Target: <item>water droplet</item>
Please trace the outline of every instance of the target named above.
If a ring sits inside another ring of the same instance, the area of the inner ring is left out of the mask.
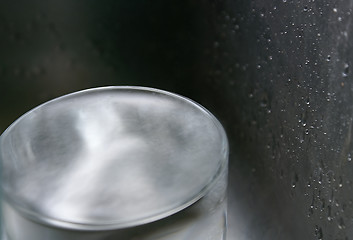
[[[271,56],[268,57],[270,61],[271,60],[274,58]]]
[[[240,27],[237,23],[234,27],[235,30],[239,30],[240,28]]]
[[[339,185],[338,185],[340,188],[343,187],[343,180],[341,176],[339,178]]]
[[[345,228],[345,224],[343,218],[339,218],[338,223],[338,228],[340,229],[344,229]]]
[[[306,104],[309,105],[310,104],[310,100],[309,96],[306,100]]]
[[[257,66],[257,69],[260,69],[261,67],[261,65],[259,63]]]
[[[305,11],[303,12],[307,12],[308,11],[308,7],[306,5],[303,10]]]
[[[342,21],[342,17],[338,17],[338,21],[341,22]]]
[[[310,204],[309,210],[308,217],[312,216],[314,212],[314,208],[313,203],[311,206]]]
[[[292,184],[292,188],[295,188],[297,183],[298,183],[299,179],[298,175],[296,172],[294,175]]]
[[[350,153],[349,153],[347,157],[347,161],[351,162],[352,161],[352,157]]]
[[[285,3],[288,1],[286,0],[281,0]]]
[[[342,74],[343,77],[347,77],[349,72],[349,66],[346,62],[344,65],[344,70]]]
[[[330,54],[329,56],[328,54],[326,61],[329,62],[330,62],[331,58]]]
[[[326,205],[325,204],[325,199],[321,199],[322,204],[321,205],[321,210],[319,211],[323,211],[324,210]]]
[[[327,216],[328,221],[331,221],[332,220],[331,211],[331,206],[329,205],[327,206],[327,210],[328,218]]]
[[[268,103],[266,98],[262,99],[260,103],[260,107],[265,108],[268,106]]]
[[[333,12],[337,13],[338,12],[337,8],[333,8]]]
[[[315,236],[319,239],[317,240],[322,240],[323,238],[323,232],[321,227],[318,227],[316,224],[315,229]]]
[[[333,201],[334,196],[334,192],[332,188],[330,198],[329,197],[329,202],[332,203]]]

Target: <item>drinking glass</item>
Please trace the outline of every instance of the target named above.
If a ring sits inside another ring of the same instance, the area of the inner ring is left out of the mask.
[[[228,159],[228,142],[224,129],[216,118],[207,110],[191,100],[176,94],[152,88],[124,86],[126,87],[105,87],[86,90],[63,96],[43,104],[25,114],[16,121],[1,135],[0,146],[2,201],[2,216],[1,220],[3,239],[10,240],[204,240],[224,240],[226,236],[226,211]]]

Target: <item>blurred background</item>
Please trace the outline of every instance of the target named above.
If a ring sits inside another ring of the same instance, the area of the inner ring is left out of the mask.
[[[48,1],[2,0],[0,4],[0,132],[4,131],[16,118],[41,103],[70,92],[93,87],[113,85],[139,85],[163,89],[184,95],[202,104],[217,116],[225,127],[230,141],[229,221],[228,240],[325,239],[344,240],[353,239],[353,172],[352,151],[353,91],[352,66],[353,0],[332,1],[328,0],[196,0],[163,1],[159,0],[113,1],[74,0]]]

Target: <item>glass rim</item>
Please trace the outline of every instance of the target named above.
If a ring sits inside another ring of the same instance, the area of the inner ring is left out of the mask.
[[[59,103],[63,100],[80,96],[88,93],[121,90],[145,91],[146,92],[162,94],[171,98],[180,100],[195,107],[205,114],[205,116],[211,119],[215,127],[221,138],[222,153],[219,159],[218,158],[219,166],[210,180],[200,191],[192,195],[181,204],[178,205],[167,211],[163,211],[149,217],[145,217],[137,220],[120,222],[118,221],[93,224],[80,223],[76,222],[71,222],[50,217],[44,215],[26,208],[15,202],[17,201],[3,191],[3,184],[1,184],[2,198],[8,199],[7,203],[13,206],[17,210],[24,214],[32,220],[58,227],[75,230],[87,230],[91,231],[110,230],[114,230],[141,225],[156,221],[162,219],[178,212],[188,207],[206,195],[213,186],[222,175],[223,171],[227,168],[228,164],[229,146],[227,135],[222,125],[216,117],[207,109],[198,103],[184,96],[164,90],[149,87],[135,86],[105,86],[86,89],[66,94],[43,103],[26,112],[12,123],[0,136],[0,165],[2,165],[2,150],[3,142],[11,130],[19,123],[38,109],[39,109],[50,104]],[[11,160],[16,161],[16,159],[12,159]]]

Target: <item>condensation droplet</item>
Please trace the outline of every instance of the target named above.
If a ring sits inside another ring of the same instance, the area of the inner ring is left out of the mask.
[[[338,12],[337,8],[333,8],[333,12],[337,13]]]
[[[293,178],[292,187],[293,188],[295,188],[299,180],[298,174],[296,173],[295,173]]]
[[[344,65],[344,71],[342,72],[342,76],[345,77],[347,77],[349,72],[349,66],[346,62]]]
[[[306,5],[303,10],[305,12],[309,11],[308,10],[308,7]]]
[[[338,228],[340,229],[344,229],[345,228],[345,224],[343,218],[339,218],[338,223]]]
[[[331,221],[332,220],[331,211],[331,207],[329,204],[327,207],[327,212],[328,218],[327,216],[328,221]]]
[[[260,107],[265,108],[268,106],[268,103],[266,98],[263,98],[260,103]]]
[[[350,153],[349,153],[347,157],[347,161],[351,162],[352,161],[352,157]]]
[[[339,178],[339,185],[337,185],[341,188],[343,185],[343,180],[341,176]]]
[[[330,62],[331,58],[331,56],[329,54],[326,59],[327,62]]]
[[[306,104],[309,105],[310,104],[310,100],[309,96],[306,100]]]
[[[312,203],[309,208],[309,210],[308,217],[312,216],[314,212],[314,207]]]
[[[332,188],[330,197],[328,201],[331,203],[333,202],[334,196],[334,192]]]
[[[316,224],[315,229],[315,236],[316,236],[318,240],[322,240],[323,238],[323,232],[321,227],[318,227]]]

